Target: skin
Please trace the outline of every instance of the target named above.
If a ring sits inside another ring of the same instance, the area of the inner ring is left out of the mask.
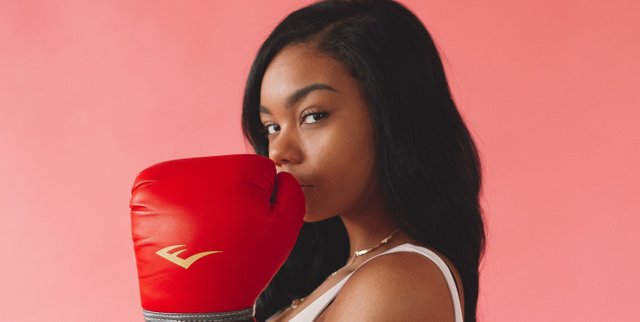
[[[382,202],[382,195],[375,172],[374,141],[371,118],[364,95],[358,82],[339,61],[317,52],[311,44],[298,44],[284,48],[268,66],[262,82],[260,116],[269,140],[269,156],[275,163],[278,172],[285,171],[294,175],[304,189],[307,211],[304,221],[315,222],[339,215],[346,227],[352,252],[374,246],[396,229],[390,214]],[[453,306],[445,280],[435,264],[418,254],[406,253],[393,253],[371,260],[352,276],[329,307],[323,312],[317,321],[390,321],[394,320],[453,321]],[[278,316],[277,321],[288,320],[370,257],[406,242],[421,245],[400,231],[390,242],[355,260],[330,277],[294,309],[287,310]],[[453,271],[459,286],[460,280],[455,269],[447,259],[441,256]]]

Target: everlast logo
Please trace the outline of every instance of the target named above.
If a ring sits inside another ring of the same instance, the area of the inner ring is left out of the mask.
[[[209,255],[222,252],[223,251],[207,251],[198,253],[191,256],[185,259],[177,256],[184,252],[188,249],[179,250],[173,253],[168,253],[177,248],[183,247],[186,245],[174,245],[159,250],[155,253],[173,263],[182,267],[187,270],[193,263],[202,258]]]

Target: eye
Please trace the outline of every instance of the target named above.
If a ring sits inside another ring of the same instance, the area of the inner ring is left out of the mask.
[[[310,124],[315,123],[324,118],[328,115],[328,113],[323,111],[318,111],[314,112],[304,113],[301,117],[302,124],[303,123]]]
[[[280,130],[280,126],[277,124],[272,123],[268,124],[265,124],[264,127],[264,132],[268,135],[274,134],[278,131]]]

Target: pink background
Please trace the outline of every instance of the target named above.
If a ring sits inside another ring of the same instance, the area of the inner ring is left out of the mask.
[[[262,40],[286,14],[308,2],[293,1],[0,1],[0,263],[0,311],[4,321],[64,320],[69,321],[141,321],[134,257],[130,237],[128,203],[130,186],[137,171],[153,163],[171,158],[247,152],[239,125],[241,95],[251,61]],[[640,266],[640,228],[640,126],[640,49],[637,1],[532,0],[522,1],[406,1],[407,5],[419,15],[432,32],[444,54],[454,93],[482,152],[486,174],[484,199],[490,244],[483,264],[479,308],[481,321],[611,321],[636,316]]]

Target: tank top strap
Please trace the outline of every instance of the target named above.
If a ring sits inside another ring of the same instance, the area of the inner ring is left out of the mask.
[[[463,318],[460,300],[455,280],[451,271],[444,261],[435,253],[427,248],[406,243],[399,245],[384,252],[376,255],[368,259],[352,272],[346,276],[335,285],[324,293],[308,306],[292,318],[289,322],[306,322],[315,320],[335,298],[340,290],[352,275],[354,273],[368,262],[373,259],[387,254],[399,252],[412,252],[420,254],[426,257],[436,264],[444,276],[450,292],[454,306],[455,322],[462,322]]]

